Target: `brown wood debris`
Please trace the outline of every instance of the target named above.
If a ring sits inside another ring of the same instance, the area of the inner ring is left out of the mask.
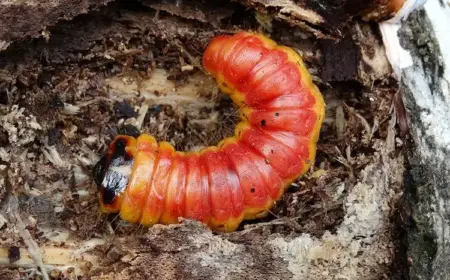
[[[392,16],[403,6],[404,0],[372,0],[368,1],[354,0],[304,0],[300,1],[288,0],[245,0],[239,2],[246,6],[254,9],[261,13],[270,14],[276,19],[290,23],[291,25],[298,26],[312,33],[319,38],[340,38],[345,37],[344,31],[347,24],[354,18],[358,16],[364,17],[364,19],[378,21],[386,19]]]

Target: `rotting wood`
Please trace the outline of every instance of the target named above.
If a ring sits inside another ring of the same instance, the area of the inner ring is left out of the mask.
[[[70,0],[56,1],[47,0],[43,1],[38,1],[34,0],[28,1],[16,1],[0,0],[0,51],[6,49],[12,42],[30,37],[49,36],[46,32],[46,28],[54,25],[61,20],[69,20],[78,15],[82,14],[106,4],[113,0],[90,0],[74,1]]]
[[[245,1],[237,1],[260,12],[270,15],[276,19],[287,22],[293,25],[298,26],[311,33],[318,38],[344,38],[346,35],[347,24],[353,20],[356,16],[361,16],[367,20],[382,21],[393,17],[402,7],[407,0],[372,0],[368,1],[354,0],[340,0],[336,1],[318,0],[299,1],[289,0],[243,0]]]
[[[351,191],[345,202],[346,219],[339,229],[338,234],[327,233],[319,236],[305,234],[289,239],[284,236],[267,236],[260,232],[243,236],[234,235],[228,236],[212,236],[209,231],[197,225],[188,224],[183,226],[153,228],[145,235],[113,239],[114,244],[106,244],[103,252],[95,252],[104,258],[105,267],[94,267],[91,272],[92,276],[104,279],[101,275],[105,273],[112,279],[117,279],[118,275],[129,277],[141,277],[167,279],[181,278],[196,279],[202,276],[207,279],[225,277],[238,279],[241,275],[266,277],[270,276],[274,279],[291,279],[294,274],[298,280],[312,275],[320,279],[326,278],[323,273],[328,273],[328,277],[335,277],[335,271],[340,271],[340,275],[354,278],[364,276],[371,273],[368,277],[381,277],[390,261],[392,246],[388,220],[390,208],[390,199],[398,194],[400,182],[399,175],[403,167],[402,158],[391,158],[395,144],[394,124],[395,119],[391,119],[387,147],[377,143],[375,160],[360,173],[358,183],[350,187]],[[124,16],[122,20],[132,22],[133,27],[138,29],[147,24],[134,19],[135,13],[128,17]],[[103,33],[99,31],[94,38],[87,38],[83,50],[89,50],[90,42],[102,37]],[[148,21],[155,25],[154,29],[164,29],[159,21]],[[51,63],[61,63],[53,55]],[[154,31],[157,37],[165,33],[161,31]],[[342,195],[337,188],[336,197]],[[68,47],[67,54],[71,54],[72,49]],[[191,264],[196,264],[195,270],[191,268]],[[73,37],[84,37],[74,33]],[[64,29],[69,35],[71,29]],[[62,64],[70,63],[68,58]],[[325,261],[329,266],[322,266]],[[345,156],[351,161],[350,155]],[[75,50],[76,44],[72,44]]]

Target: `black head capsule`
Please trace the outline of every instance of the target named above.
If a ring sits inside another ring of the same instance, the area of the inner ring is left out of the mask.
[[[136,139],[130,136],[118,135],[110,145],[107,152],[95,166],[93,172],[94,180],[98,187],[101,210],[107,213],[116,213],[120,211],[123,193],[128,185],[128,182],[130,177],[133,164],[136,147]]]

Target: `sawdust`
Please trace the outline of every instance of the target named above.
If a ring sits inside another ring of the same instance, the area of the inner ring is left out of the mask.
[[[289,269],[297,279],[380,279],[384,277],[383,273],[379,274],[377,267],[381,265],[389,266],[394,245],[390,235],[386,234],[391,230],[390,216],[392,202],[401,192],[404,166],[402,157],[393,157],[389,155],[394,151],[383,142],[377,142],[375,161],[362,170],[358,177],[358,183],[352,187],[345,200],[345,218],[334,234],[327,232],[320,238],[311,237],[308,233],[290,240],[281,237],[268,242],[279,250],[279,254],[289,262]]]

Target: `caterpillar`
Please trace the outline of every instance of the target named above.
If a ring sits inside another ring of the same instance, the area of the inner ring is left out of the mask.
[[[233,35],[221,35],[210,41],[204,53],[202,63],[206,72],[216,79],[218,86],[223,93],[228,94],[239,109],[240,122],[235,126],[234,136],[223,139],[215,146],[209,146],[198,152],[180,152],[167,142],[157,142],[153,136],[144,133],[138,136],[118,135],[109,146],[106,153],[94,167],[94,179],[99,189],[100,210],[105,213],[118,213],[122,219],[132,223],[139,223],[147,227],[157,223],[166,224],[178,223],[180,217],[200,221],[214,230],[228,232],[235,231],[242,221],[264,217],[295,179],[306,173],[315,159],[317,142],[325,111],[324,99],[298,53],[289,47],[277,45],[273,40],[261,34],[242,31]]]

